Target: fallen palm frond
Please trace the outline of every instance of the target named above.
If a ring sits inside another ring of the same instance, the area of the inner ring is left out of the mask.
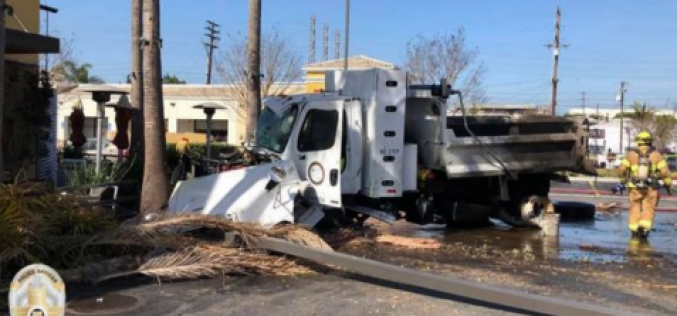
[[[162,216],[150,222],[130,222],[119,224],[105,211],[81,203],[76,196],[56,194],[50,187],[37,183],[22,183],[13,185],[0,184],[0,271],[3,277],[14,274],[20,267],[36,262],[47,264],[58,270],[66,282],[97,282],[133,275],[143,275],[159,278],[178,279],[208,277],[226,274],[245,275],[251,274],[280,275],[306,273],[311,270],[298,261],[285,257],[275,256],[261,250],[257,241],[261,237],[277,238],[326,251],[333,250],[324,240],[309,230],[295,225],[284,225],[269,229],[250,223],[236,222],[220,217],[204,215],[188,215]],[[231,242],[225,235],[235,235],[237,243]]]
[[[256,248],[256,242],[255,237],[275,237],[308,246],[324,250],[333,250],[321,237],[299,226],[288,225],[269,229],[265,229],[258,225],[242,222],[236,222],[220,217],[207,215],[191,214],[187,215],[177,215],[161,219],[154,222],[140,224],[127,229],[136,230],[138,234],[145,235],[152,235],[162,231],[172,231],[175,229],[187,228],[185,229],[206,228],[237,233],[246,246]]]
[[[160,252],[140,257],[127,256],[88,265],[83,268],[61,272],[62,278],[68,282],[78,282],[91,281],[95,283],[117,278],[140,274],[159,279],[191,279],[224,275],[292,275],[311,272],[312,270],[288,258],[271,256],[260,252],[253,252],[238,248],[220,246],[201,245],[174,252]]]
[[[97,278],[94,282],[99,282],[114,278],[137,274],[142,274],[153,277],[177,279],[189,279],[193,278],[217,276],[219,273],[219,269],[225,267],[228,262],[233,258],[237,257],[237,250],[231,249],[231,251],[223,253],[199,251],[196,247],[188,250],[165,254],[157,257],[151,258],[146,261],[137,268],[106,275]]]
[[[295,261],[284,257],[273,256],[261,251],[256,239],[260,237],[270,237],[277,238],[327,251],[333,250],[321,237],[299,226],[289,225],[268,229],[249,223],[235,222],[219,217],[204,215],[178,215],[165,217],[153,222],[121,226],[116,230],[93,236],[82,245],[81,252],[86,253],[84,249],[103,245],[114,246],[137,247],[155,251],[155,253],[138,256],[129,256],[88,265],[80,269],[65,271],[64,279],[73,282],[91,281],[96,282],[139,274],[161,279],[187,279],[216,276],[225,274],[234,275],[291,275],[301,273],[307,273],[310,269]],[[188,230],[192,230],[204,228],[220,231],[224,233],[234,233],[243,241],[238,247],[222,241],[211,241],[182,234]]]
[[[273,237],[277,237],[291,242],[321,250],[329,251],[333,251],[333,248],[328,244],[322,238],[316,234],[307,230],[298,228],[300,229],[289,230],[276,236],[274,234]]]

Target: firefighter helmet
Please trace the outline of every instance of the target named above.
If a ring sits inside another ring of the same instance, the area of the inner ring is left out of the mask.
[[[641,145],[648,145],[648,146],[652,145],[654,139],[652,134],[650,132],[646,131],[642,131],[637,135],[636,140],[638,146]]]

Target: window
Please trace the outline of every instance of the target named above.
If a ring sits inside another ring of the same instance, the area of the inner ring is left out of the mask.
[[[212,125],[211,132],[214,142],[226,142],[228,133],[228,120],[212,120]],[[194,129],[193,129],[195,133],[199,133],[206,134],[207,132],[207,127],[206,120],[194,120]]]
[[[292,105],[288,110],[278,116],[274,111],[267,107],[263,111],[259,119],[256,134],[256,145],[273,151],[281,154],[285,149],[295,123],[298,110],[298,105]]]
[[[605,154],[605,146],[594,145],[590,145],[589,148],[589,153],[595,155],[600,155]]]
[[[97,118],[87,117],[86,117],[84,121],[84,125],[83,132],[84,136],[88,139],[95,139],[97,138],[96,134],[97,128]],[[107,133],[108,129],[108,121],[105,117],[102,122],[102,134],[104,138]]]
[[[589,134],[591,139],[604,139],[605,137],[605,130],[603,129],[591,129]]]
[[[326,150],[331,148],[334,146],[338,120],[338,112],[335,110],[323,110],[313,109],[308,112],[302,125],[298,140],[298,150],[301,152]]]

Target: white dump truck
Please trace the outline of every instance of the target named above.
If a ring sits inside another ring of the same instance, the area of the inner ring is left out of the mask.
[[[560,117],[532,115],[520,117],[496,116],[467,116],[460,93],[444,82],[432,85],[409,85],[406,72],[396,70],[371,69],[326,72],[326,92],[267,98],[259,120],[255,143],[245,146],[258,164],[246,168],[178,182],[168,204],[169,212],[186,213],[220,214],[234,220],[255,222],[267,226],[283,223],[299,223],[313,226],[320,222],[342,225],[361,222],[370,217],[391,221],[401,218],[420,224],[443,222],[450,224],[483,223],[493,216],[515,225],[542,214],[543,201],[548,195],[551,181],[558,171],[592,172],[586,161],[588,137],[586,125]],[[452,106],[460,109],[455,115]]]

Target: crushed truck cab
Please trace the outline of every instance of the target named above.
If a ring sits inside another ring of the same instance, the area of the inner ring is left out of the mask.
[[[389,221],[402,217],[417,223],[445,222],[450,224],[477,223],[495,217],[515,225],[534,223],[547,210],[550,181],[557,171],[590,171],[587,156],[587,127],[579,122],[552,116],[495,117],[466,115],[461,95],[444,82],[438,85],[410,85],[406,72],[396,70],[371,69],[327,72],[325,86],[329,92],[266,98],[258,123],[255,144],[249,147],[253,153],[273,157],[272,161],[243,169],[180,182],[172,195],[169,211],[220,214],[236,220],[252,221],[268,226],[283,222],[295,222],[313,226],[324,218],[336,223],[362,222],[367,216]],[[453,100],[461,111],[451,110]]]

